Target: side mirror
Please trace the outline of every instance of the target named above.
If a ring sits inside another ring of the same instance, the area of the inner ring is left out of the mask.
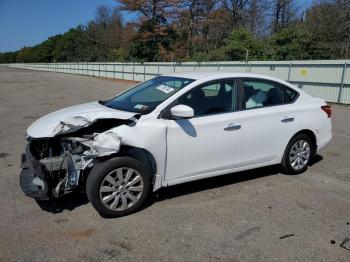
[[[190,107],[186,105],[180,104],[181,105],[177,105],[172,108],[171,109],[171,115],[175,118],[192,118],[194,115],[194,110]]]

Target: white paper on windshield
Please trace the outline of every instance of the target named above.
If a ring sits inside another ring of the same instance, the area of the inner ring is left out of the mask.
[[[139,109],[141,109],[145,107],[145,106],[141,104],[138,104],[134,106],[134,108]]]
[[[169,86],[164,85],[160,85],[155,88],[167,94],[173,92],[175,89]]]

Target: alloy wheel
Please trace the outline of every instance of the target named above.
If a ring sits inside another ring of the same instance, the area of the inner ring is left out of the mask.
[[[108,209],[115,211],[123,211],[131,207],[137,203],[142,195],[144,187],[143,179],[139,172],[134,169],[126,167],[122,167],[114,170],[104,177],[100,185],[100,189],[99,189],[101,201]]]
[[[308,164],[310,157],[311,151],[310,144],[305,140],[298,140],[292,147],[289,154],[289,160],[291,167],[295,170],[300,170],[304,168]]]

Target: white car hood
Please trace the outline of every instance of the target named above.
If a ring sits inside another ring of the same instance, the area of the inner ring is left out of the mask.
[[[118,110],[106,107],[102,105],[96,101],[65,108],[51,113],[40,118],[31,124],[27,130],[27,135],[32,138],[38,138],[53,137],[59,134],[70,133],[90,125],[94,122],[99,119],[107,119],[111,118],[125,120],[129,119],[136,115],[136,113],[123,111]]]

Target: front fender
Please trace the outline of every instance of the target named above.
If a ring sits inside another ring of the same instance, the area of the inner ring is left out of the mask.
[[[160,119],[147,119],[147,121],[138,121],[136,125],[132,126],[124,125],[111,129],[108,131],[115,133],[120,137],[121,141],[121,147],[126,146],[144,149],[152,155],[154,159],[156,171],[155,175],[154,192],[161,187],[161,183],[165,176],[166,156],[166,125],[164,120]]]

